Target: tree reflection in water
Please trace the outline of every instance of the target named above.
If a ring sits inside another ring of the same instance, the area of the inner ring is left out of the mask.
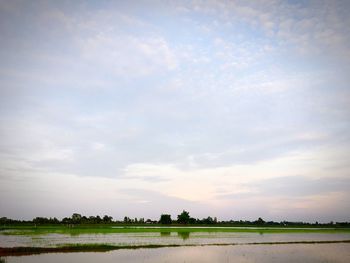
[[[190,232],[186,232],[183,231],[179,232],[178,231],[178,236],[179,236],[184,240],[185,240],[189,239],[190,235]]]
[[[171,235],[171,232],[162,232],[160,233],[161,237],[167,237]]]

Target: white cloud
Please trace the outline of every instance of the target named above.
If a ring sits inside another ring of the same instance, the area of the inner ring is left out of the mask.
[[[270,38],[276,41],[281,45],[291,45],[297,50],[305,54],[315,53],[320,54],[326,51],[330,54],[349,57],[349,38],[346,27],[348,18],[341,8],[346,9],[347,5],[339,1],[311,3],[309,7],[306,8],[300,4],[286,1],[279,1],[269,0],[267,1],[252,1],[248,2],[244,1],[200,1],[202,2],[194,1],[186,7],[193,11],[203,13],[207,15],[215,13],[221,24],[229,22],[234,26],[241,26],[240,22],[244,22],[249,27],[256,29],[260,29]]]
[[[102,150],[106,149],[106,145],[102,143],[98,142],[95,142],[94,144],[93,142],[91,147],[93,150],[100,151],[104,151]]]
[[[148,37],[144,38],[140,37],[126,36],[97,35],[87,39],[81,39],[82,51],[82,55],[86,62],[87,63],[96,66],[101,70],[106,70],[111,73],[120,76],[135,77],[158,73],[162,73],[164,70],[174,70],[177,66],[177,60],[175,55],[165,40],[160,37]]]
[[[123,180],[132,180],[133,184],[137,183],[140,188],[150,188],[168,195],[192,201],[202,201],[215,202],[217,195],[225,193],[225,194],[256,193],[257,189],[254,185],[251,189],[248,185],[274,178],[279,178],[291,176],[311,178],[331,178],[333,175],[331,171],[323,170],[332,163],[337,163],[337,157],[332,157],[327,153],[331,153],[335,149],[324,148],[315,151],[305,152],[295,152],[286,156],[259,162],[254,164],[245,164],[224,166],[213,168],[204,168],[196,166],[188,169],[180,169],[174,165],[158,164],[137,164],[129,165],[125,170]],[[160,178],[166,180],[154,180],[151,178]],[[146,180],[148,178],[153,180]],[[218,201],[222,200],[221,197]]]

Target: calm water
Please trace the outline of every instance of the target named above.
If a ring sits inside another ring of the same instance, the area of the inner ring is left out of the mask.
[[[224,263],[228,262],[241,263],[252,263],[257,262],[264,263],[285,262],[316,263],[328,262],[341,263],[350,262],[350,244],[346,243],[338,244],[299,244],[277,245],[247,245],[225,246],[183,247],[169,248],[126,250],[119,250],[110,252],[90,253],[70,253],[44,254],[31,256],[13,257],[2,258],[7,263],[15,263],[19,262],[30,263],[59,263],[63,262],[67,263],[80,262],[88,263],[92,262],[111,263],[121,262],[126,263],[136,262],[151,263],[183,263],[188,262],[197,263]]]
[[[271,233],[265,234],[237,232],[167,232],[163,233],[119,233],[97,234],[82,234],[78,235],[60,234],[26,235],[0,235],[0,247],[32,246],[41,247],[53,247],[58,245],[71,244],[96,244],[131,245],[144,245],[155,244],[160,245],[179,244],[177,245],[196,244],[238,244],[258,242],[279,242],[302,241],[322,241],[345,240],[350,240],[350,233],[339,233],[335,234],[319,233],[281,233],[275,234]]]

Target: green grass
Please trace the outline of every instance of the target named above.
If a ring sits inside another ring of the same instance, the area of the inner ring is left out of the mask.
[[[81,225],[70,227],[60,225],[50,226],[17,226],[1,227],[0,235],[31,235],[60,234],[74,235],[89,234],[100,234],[123,233],[150,233],[189,232],[237,232],[260,233],[268,234],[272,233],[328,233],[332,234],[339,233],[350,233],[350,228],[316,228],[312,229],[306,228],[263,228],[265,227],[257,228],[220,228],[206,227],[196,228],[189,226],[183,226],[168,228],[157,228],[153,227],[141,228],[130,227],[116,228],[112,228],[112,226],[100,225]]]

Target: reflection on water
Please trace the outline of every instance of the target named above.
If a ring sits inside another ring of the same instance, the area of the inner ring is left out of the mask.
[[[160,233],[161,237],[169,237],[171,234],[171,232],[162,232]]]
[[[72,231],[68,234],[71,236],[72,236],[72,237],[81,235],[81,233]]]
[[[190,232],[180,231],[182,232],[178,232],[178,236],[179,236],[184,240],[185,240],[189,239],[190,235]]]
[[[245,263],[250,262],[269,263],[290,262],[315,263],[331,262],[338,263],[346,263],[350,262],[350,244],[344,243],[339,244],[300,244],[278,245],[247,245],[225,246],[186,247],[148,249],[126,250],[118,250],[110,252],[90,253],[78,253],[44,254],[31,256],[15,257],[7,257],[7,263],[44,263],[79,262],[90,263],[94,262],[107,263],[123,262],[124,263],[140,262],[149,263],[175,263],[179,262],[206,263]]]
[[[188,231],[178,231],[180,232],[175,232],[173,233],[177,233],[177,237],[178,237],[182,240],[184,241],[190,238],[190,232]],[[175,237],[171,235],[173,234],[170,232],[160,232],[160,236],[162,237],[166,237],[170,238],[172,237],[176,238]]]
[[[322,233],[268,233],[270,234],[255,232],[192,232],[184,231],[174,232],[164,231],[160,232],[120,233],[98,234],[83,234],[79,235],[59,234],[46,234],[30,236],[30,235],[0,235],[0,247],[15,247],[20,246],[43,247],[53,247],[68,244],[98,244],[129,245],[137,246],[144,245],[173,245],[192,244],[196,245],[203,244],[233,244],[252,243],[275,242],[314,241],[350,240],[350,233],[326,234]]]

